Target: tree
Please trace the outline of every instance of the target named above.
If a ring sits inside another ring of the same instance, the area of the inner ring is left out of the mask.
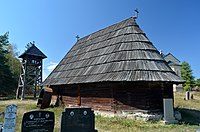
[[[196,79],[195,84],[195,86],[200,87],[200,78],[198,79]]]
[[[9,79],[12,79],[12,73],[11,73],[8,65],[6,65],[7,60],[6,55],[8,52],[5,47],[8,45],[8,33],[3,34],[5,35],[0,36],[0,63],[1,61],[0,66],[0,82],[1,90],[0,88],[1,94],[5,94],[7,90],[10,90],[10,86],[9,88],[8,83],[9,85],[8,81],[12,81]]]
[[[0,35],[0,69],[0,95],[5,95],[14,93],[16,89],[18,82],[19,74],[19,70],[18,66],[20,65],[19,61],[14,55],[14,50],[10,50],[15,46],[13,46],[9,43],[8,36],[9,38],[9,34],[8,32],[3,35]]]
[[[184,85],[183,83],[183,87],[186,91],[187,90],[190,88],[194,87],[195,83],[194,77],[192,73],[191,66],[185,61],[183,62],[182,63],[182,70],[181,71],[182,77],[185,81]]]
[[[0,50],[4,52],[6,51],[5,46],[8,46],[9,44],[8,38],[9,34],[9,32],[4,33],[6,34],[0,36]]]
[[[17,49],[15,45],[11,45],[11,44],[7,46],[8,54],[6,54],[7,61],[6,63],[9,67],[10,70],[14,77],[16,81],[18,81],[20,72],[21,64],[19,60],[17,59],[18,53],[16,50]]]

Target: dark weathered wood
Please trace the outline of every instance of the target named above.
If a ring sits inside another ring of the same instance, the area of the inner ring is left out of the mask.
[[[81,106],[81,96],[80,89],[80,85],[78,85],[78,106]]]
[[[42,59],[46,58],[46,56],[33,44],[30,48],[26,50],[23,54],[18,57],[23,59],[22,62],[21,70],[18,87],[16,94],[16,96],[17,100],[20,96],[20,92],[21,94],[21,99],[24,99],[25,93],[25,91],[33,91],[33,95],[35,99],[36,98],[37,88],[42,81]]]
[[[153,44],[149,40],[139,27],[133,17],[128,19],[96,32],[89,35],[79,40],[66,55],[50,75],[43,83],[45,85],[76,84],[110,81],[151,81],[174,82],[181,83],[184,81],[179,77],[177,76],[167,64]]]
[[[52,96],[53,90],[50,88],[46,87],[44,90],[44,93],[42,103],[40,108],[42,109],[47,108],[50,106]]]
[[[82,98],[82,106],[85,107],[89,107],[94,109],[95,110],[96,110],[111,111],[112,110],[111,103],[111,98],[107,98],[93,97],[86,97]]]
[[[69,106],[69,105],[72,106],[77,106],[77,97],[64,96],[63,98],[65,98],[63,100],[66,105]]]
[[[112,112],[129,111],[162,111],[163,109],[163,98],[173,98],[173,84],[171,83],[155,82],[107,82],[103,83],[97,83],[85,84],[79,85],[80,91],[78,89],[77,85],[70,85],[72,86],[67,85],[63,86],[63,92],[62,90],[63,100],[67,106],[73,106],[77,107],[79,106],[84,107],[88,107],[98,111],[108,111]],[[81,105],[77,105],[79,104],[79,95],[81,98]]]
[[[90,107],[96,110],[100,110],[116,112],[125,111],[161,111],[163,104],[162,102],[163,98],[173,98],[172,89],[172,83],[183,83],[182,79],[176,75],[168,65],[159,52],[139,27],[133,17],[98,31],[78,40],[77,42],[61,61],[48,78],[44,81],[43,85],[53,85],[55,89],[61,89],[56,93],[65,96],[65,100],[66,104],[78,106],[76,104],[86,107]]]

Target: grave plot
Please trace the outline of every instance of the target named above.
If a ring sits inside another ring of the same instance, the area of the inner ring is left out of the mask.
[[[17,106],[13,104],[9,105],[6,107],[6,109],[4,117],[3,132],[15,132],[16,122],[16,116],[17,110]]]
[[[95,118],[94,111],[91,110],[91,108],[67,108],[66,107],[65,112],[62,112],[61,119],[61,132],[65,132],[69,131],[70,132],[97,132],[97,130],[95,130]]]
[[[54,128],[55,119],[54,112],[46,111],[30,111],[32,112],[28,112],[24,114],[22,122],[22,132],[53,132]]]

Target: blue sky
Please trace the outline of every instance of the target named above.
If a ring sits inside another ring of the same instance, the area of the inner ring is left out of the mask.
[[[76,42],[75,36],[78,35],[82,37],[128,18],[135,15],[134,11],[136,7],[139,9],[139,18],[136,20],[140,27],[157,49],[162,51],[166,54],[170,52],[181,61],[186,61],[190,64],[193,71],[193,75],[197,78],[200,78],[200,71],[199,64],[200,51],[199,53],[200,45],[200,0],[21,0],[17,1],[11,0],[5,0],[0,2],[0,33],[1,35],[8,31],[9,31],[9,39],[11,43],[16,45],[19,52],[23,53],[25,49],[25,45],[30,42],[35,41],[36,45],[48,58],[44,60],[44,76],[47,76],[53,68],[64,56]]]

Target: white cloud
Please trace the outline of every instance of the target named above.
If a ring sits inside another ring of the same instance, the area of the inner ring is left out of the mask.
[[[54,62],[50,62],[46,64],[44,64],[43,78],[43,82],[55,68],[55,67],[59,64]]]
[[[58,63],[52,62],[50,62],[47,67],[47,70],[50,72],[54,70]]]

